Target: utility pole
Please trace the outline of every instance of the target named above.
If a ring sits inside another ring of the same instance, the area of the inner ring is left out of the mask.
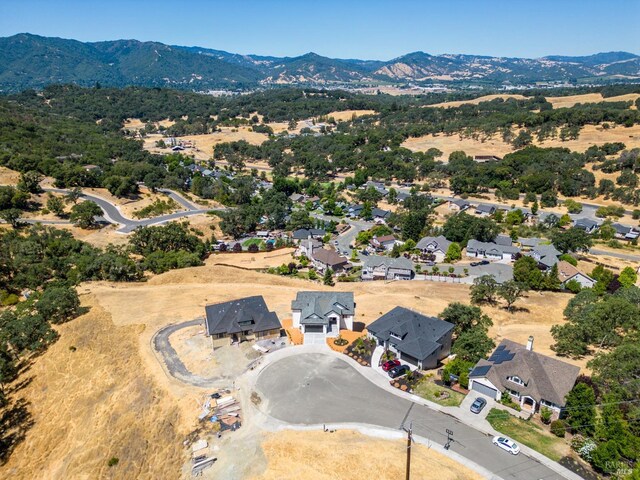
[[[404,429],[407,433],[407,449],[406,472],[406,480],[410,480],[410,472],[411,456],[412,434],[412,424],[410,424],[409,429]]]

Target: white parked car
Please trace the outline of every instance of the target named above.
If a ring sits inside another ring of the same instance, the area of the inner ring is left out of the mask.
[[[495,436],[492,441],[492,443],[514,455],[520,454],[520,448],[514,441],[502,436]]]

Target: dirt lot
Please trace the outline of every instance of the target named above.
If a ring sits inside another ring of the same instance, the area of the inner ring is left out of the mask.
[[[513,98],[520,100],[526,99],[527,97],[517,94],[495,94],[493,95],[487,95],[470,100],[455,101],[438,103],[436,104],[428,105],[428,107],[442,107],[447,108],[458,107],[462,105],[469,104],[476,105],[480,103],[494,100],[498,98],[504,99]]]
[[[354,116],[357,117],[376,114],[377,112],[373,110],[346,110],[344,111],[335,111],[328,114],[327,113],[327,117],[333,117],[337,121],[350,121]]]
[[[13,170],[0,166],[0,185],[15,185],[19,182],[20,178],[20,174]]]
[[[404,478],[406,445],[403,440],[389,440],[373,439],[353,431],[340,431],[333,433],[284,431],[268,435],[261,445],[268,462],[268,471],[252,480],[282,480],[291,479],[320,480],[363,478],[375,478],[380,480]],[[473,480],[482,478],[478,474],[422,445],[415,445],[412,449],[412,479]]]

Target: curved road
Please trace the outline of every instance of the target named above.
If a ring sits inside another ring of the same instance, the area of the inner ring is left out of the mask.
[[[354,422],[398,429],[411,425],[415,434],[444,445],[447,439],[446,429],[453,431],[454,441],[451,445],[451,450],[475,462],[503,479],[529,480],[533,479],[560,480],[564,477],[524,453],[514,456],[493,445],[489,436],[462,423],[453,417],[407,400],[382,389],[365,378],[344,360],[324,354],[307,353],[281,359],[266,367],[257,379],[256,389],[264,400],[259,407],[268,415],[287,423],[311,425]]]
[[[131,232],[139,227],[160,224],[183,217],[205,213],[209,210],[205,209],[199,209],[175,192],[167,189],[158,190],[166,194],[188,210],[169,214],[140,220],[134,220],[123,216],[116,205],[101,197],[83,192],[79,197],[83,199],[93,201],[103,210],[105,219],[112,223],[121,225],[117,232],[125,234]],[[50,188],[45,188],[44,191],[65,194],[70,192],[64,189]]]

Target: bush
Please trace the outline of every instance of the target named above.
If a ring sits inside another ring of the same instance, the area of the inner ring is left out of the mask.
[[[19,302],[19,298],[18,295],[4,291],[0,292],[0,304],[3,306],[9,306],[17,304]]]
[[[564,421],[560,420],[556,420],[552,422],[551,421],[550,429],[551,433],[552,433],[558,437],[562,438],[565,436],[566,430],[566,425]]]
[[[571,255],[567,253],[568,254],[562,254],[559,258],[559,260],[561,260],[565,261],[570,264],[577,267],[578,263],[577,259]]]
[[[578,281],[574,279],[571,280],[565,284],[565,288],[571,292],[575,294],[579,293],[582,289],[582,287]]]
[[[345,339],[339,335],[335,340],[334,338],[334,344],[337,346],[344,346],[348,344],[349,343],[348,340]]]
[[[552,414],[552,410],[546,407],[542,407],[540,412],[540,416],[543,423],[545,424],[549,424],[551,420]]]
[[[116,466],[119,462],[119,458],[117,457],[111,457],[108,462],[108,466],[111,467]]]

